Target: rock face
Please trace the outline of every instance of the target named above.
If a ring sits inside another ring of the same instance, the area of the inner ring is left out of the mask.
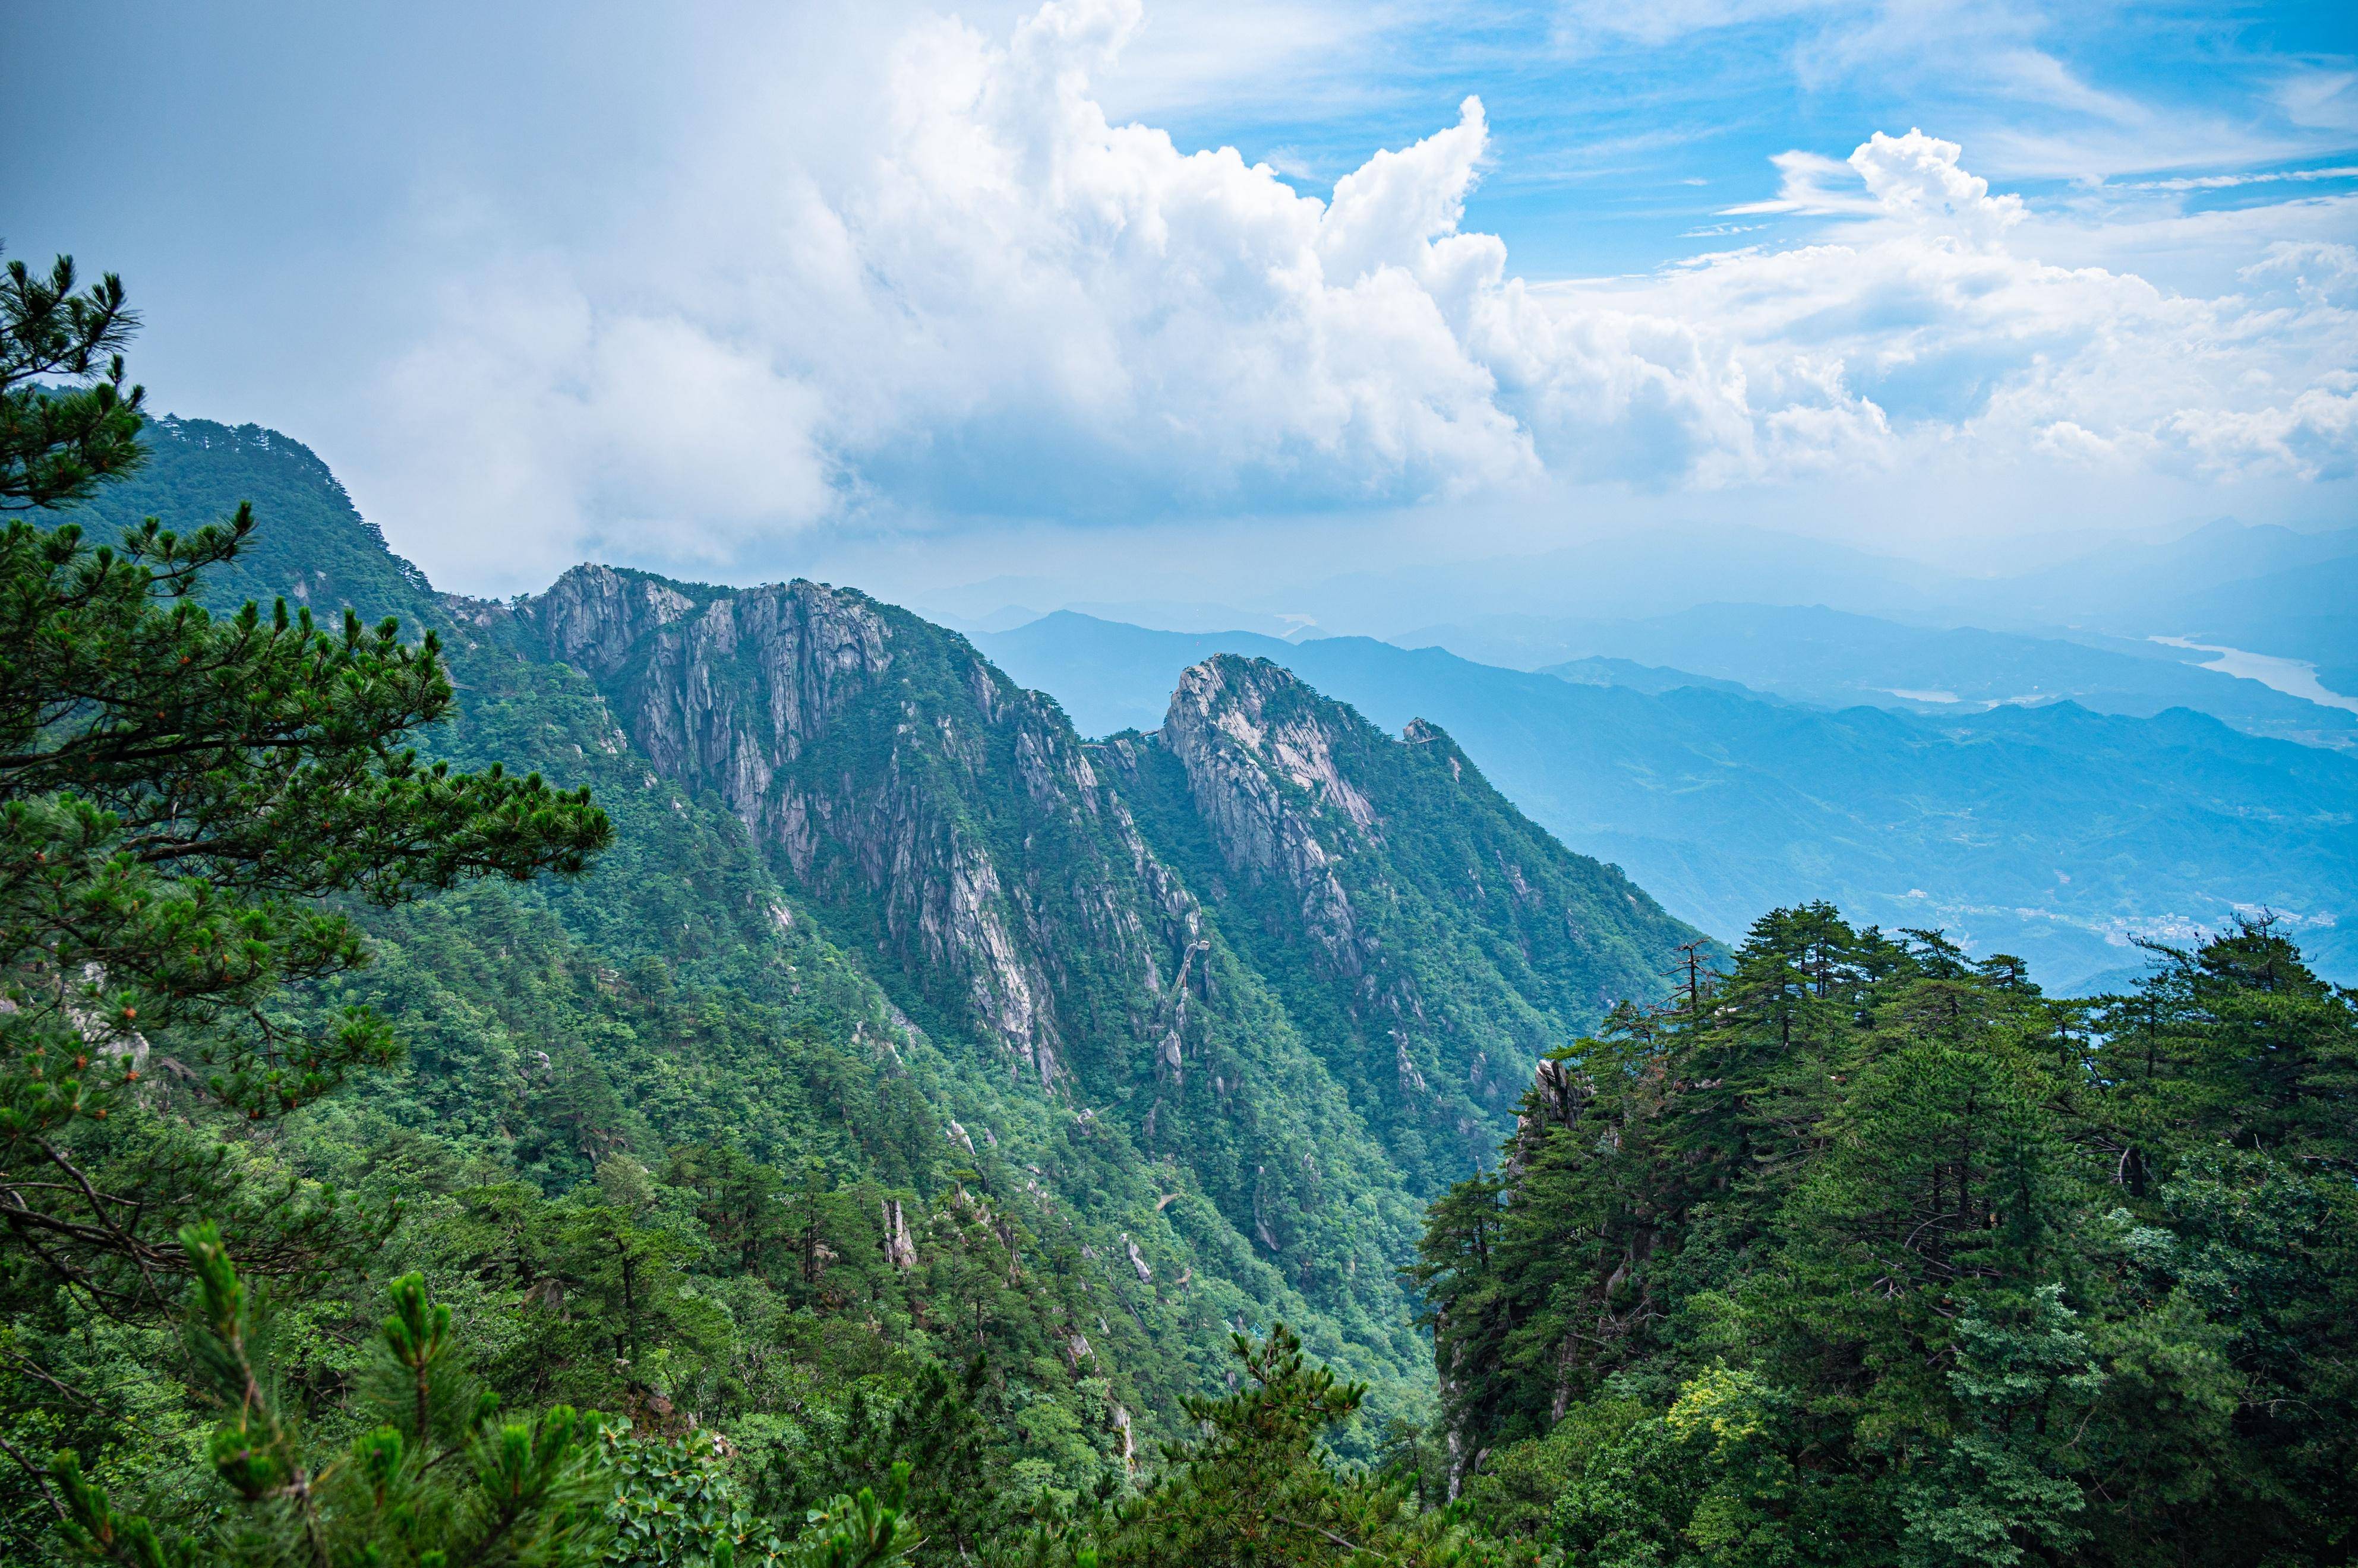
[[[675,781],[711,791],[824,903],[856,906],[874,922],[878,941],[940,1002],[954,995],[1047,1086],[1065,1069],[1056,990],[1037,938],[1071,922],[1101,927],[1093,935],[1129,939],[1125,959],[1149,978],[1158,967],[1141,925],[1103,907],[1074,908],[1061,888],[1002,870],[993,816],[1016,816],[1022,838],[1086,837],[1109,815],[1090,765],[1052,702],[1008,687],[963,641],[855,593],[802,581],[698,597],[659,579],[590,566],[572,571],[525,610],[549,653],[597,677],[634,744]]]
[[[1409,1314],[1393,1273],[1412,1249],[1420,1198],[1470,1169],[1512,1125],[1511,1100],[1534,1060],[1652,978],[1609,946],[1651,920],[1667,948],[1686,934],[1606,870],[1569,855],[1508,808],[1437,730],[1390,738],[1267,663],[1218,658],[1183,672],[1163,730],[1085,745],[1051,699],[1013,687],[961,637],[859,593],[803,581],[730,591],[590,566],[517,607],[514,635],[591,677],[632,745],[679,786],[708,795],[741,821],[838,946],[866,957],[894,1000],[937,1043],[981,1052],[1078,1137],[1117,1137],[1189,1173],[1216,1207],[1234,1248],[1325,1304],[1404,1325]],[[1142,1285],[1155,1277],[1135,1250],[1130,1270]]]
[[[1357,1194],[1400,1191],[1401,1179],[1335,1079],[1257,977],[1217,938],[1196,896],[1144,834],[1114,780],[1136,757],[1083,745],[1052,700],[1011,686],[960,637],[856,593],[804,581],[724,593],[589,567],[519,608],[516,633],[593,677],[631,742],[676,784],[710,794],[744,824],[845,950],[868,956],[889,993],[936,1040],[983,1048],[1081,1137],[1116,1136],[1189,1171],[1232,1230],[1235,1251],[1276,1267],[1289,1283],[1386,1323],[1410,1315],[1390,1275],[1413,1243],[1414,1206],[1394,1203],[1371,1225]]]
[[[1352,906],[1321,833],[1354,849],[1379,843],[1374,807],[1336,765],[1332,736],[1299,682],[1268,662],[1216,657],[1183,673],[1158,738],[1185,770],[1191,794],[1229,871],[1254,885],[1271,880],[1298,897],[1302,928],[1336,975],[1361,976],[1367,958]]]
[[[1394,739],[1270,662],[1220,654],[1183,673],[1161,730],[1143,739],[1135,788],[1153,841],[1170,844],[1190,885],[1217,891],[1212,914],[1277,985],[1289,1014],[1311,1035],[1400,1162],[1437,1186],[1486,1157],[1512,1126],[1512,1103],[1544,1052],[1574,1040],[1617,999],[1659,994],[1662,960],[1692,935],[1613,869],[1571,853],[1520,816],[1439,728],[1417,720]],[[1211,849],[1191,862],[1179,847],[1196,841]]]
[[[535,619],[546,633],[546,652],[594,676],[611,675],[631,653],[644,634],[680,619],[695,610],[695,600],[672,584],[644,575],[592,565],[571,569],[532,605]]]

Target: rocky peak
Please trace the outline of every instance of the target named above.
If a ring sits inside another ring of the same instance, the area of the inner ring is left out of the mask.
[[[1377,814],[1366,796],[1338,768],[1335,755],[1337,731],[1353,718],[1272,661],[1220,654],[1184,671],[1167,713],[1163,734],[1174,748],[1202,749],[1215,731],[1222,741],[1312,796],[1322,814],[1329,810],[1364,834],[1377,834]]]
[[[752,823],[760,814],[777,768],[796,759],[840,708],[891,665],[891,628],[873,602],[856,593],[803,580],[715,594],[702,601],[663,579],[594,566],[576,568],[524,609],[553,654],[606,683],[630,672],[609,695],[633,740],[666,772],[715,785],[733,811]]]
[[[1336,868],[1338,849],[1379,838],[1377,814],[1363,792],[1347,778],[1336,761],[1336,719],[1343,714],[1282,668],[1265,660],[1222,654],[1188,668],[1182,676],[1158,738],[1182,763],[1195,805],[1229,871],[1255,882],[1273,878],[1298,896],[1303,930],[1336,971],[1356,978],[1366,962],[1359,923]]]
[[[1185,947],[1192,908],[1149,854],[1055,703],[1007,682],[960,637],[853,591],[802,580],[732,591],[690,589],[594,567],[572,572],[529,607],[528,617],[551,651],[591,673],[634,744],[671,778],[718,795],[804,892],[824,905],[856,905],[877,922],[871,938],[933,1002],[967,1014],[1023,1060],[1044,1087],[1066,1075],[1061,1007],[1080,947],[1107,957],[1109,969],[1139,975],[1150,995],[1140,1013],[1176,1011],[1159,984]],[[1156,903],[1140,909],[1107,880],[1118,867]]]
[[[542,630],[551,655],[595,676],[610,674],[623,664],[641,637],[691,612],[696,602],[673,584],[637,573],[590,563],[569,569],[546,590],[520,608]]]

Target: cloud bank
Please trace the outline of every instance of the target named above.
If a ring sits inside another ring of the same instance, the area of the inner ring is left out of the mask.
[[[863,108],[814,140],[792,116],[729,123],[588,255],[511,248],[441,299],[433,328],[377,382],[374,499],[395,509],[433,565],[479,578],[551,569],[586,552],[722,566],[766,538],[840,520],[1102,519],[1384,507],[1608,482],[1652,492],[1788,484],[1932,465],[2171,475],[2205,483],[2347,477],[2358,444],[2358,257],[2347,244],[2249,234],[2250,260],[2231,294],[2188,298],[2124,271],[2037,259],[2067,236],[1966,168],[1960,146],[1918,130],[1873,134],[1844,161],[1789,154],[1776,199],[1742,208],[1820,217],[1815,243],[1701,256],[1639,278],[1537,285],[1511,275],[1503,242],[1460,226],[1491,144],[1481,102],[1413,146],[1377,153],[1320,200],[1230,149],[1183,153],[1161,129],[1109,123],[1091,89],[1142,19],[1137,0],[1051,0],[999,38],[946,17],[921,21],[884,49]]]

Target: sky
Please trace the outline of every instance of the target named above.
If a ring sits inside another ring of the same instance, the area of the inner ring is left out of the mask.
[[[449,589],[525,592],[588,557],[730,581],[800,572],[904,590],[1057,568],[1082,595],[1150,579],[1163,597],[1214,596],[1271,575],[1523,551],[1697,524],[1769,527],[1979,570],[2225,516],[2315,528],[2358,516],[2358,18],[2348,5],[1712,0],[1441,5],[1414,0],[1057,0],[979,5],[133,5],[0,10],[0,80],[22,112],[0,187],[7,253],[120,271],[147,318],[133,366],[159,410],[276,427],[318,449],[395,545]]]

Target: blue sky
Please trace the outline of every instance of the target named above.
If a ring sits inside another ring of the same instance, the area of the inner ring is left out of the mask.
[[[1399,146],[1425,133],[1468,90],[1481,93],[1494,131],[1493,164],[1466,209],[1466,226],[1498,232],[1531,276],[1642,271],[1695,249],[1790,240],[1796,220],[1724,212],[1763,195],[1774,157],[1798,148],[1842,158],[1870,131],[1925,130],[1964,145],[1974,170],[2036,201],[2204,210],[2271,201],[2293,193],[2280,181],[2167,192],[2134,189],[2163,179],[2345,172],[2294,187],[2307,196],[2358,189],[2358,9],[2340,5],[1862,5],[1670,0],[1659,4],[1471,7],[1336,7],[1368,29],[1348,51],[1319,59],[1319,47],[1270,51],[1277,70],[1141,92],[1140,106],[1187,143],[1233,142],[1252,156],[1280,157],[1301,188],[1318,192],[1378,146]],[[1140,42],[1151,52],[1164,27],[1151,16]]]
[[[321,450],[388,535],[450,587],[526,589],[586,555],[717,577],[979,578],[1046,553],[1217,594],[1225,574],[1551,545],[1678,521],[1771,525],[1942,560],[2233,516],[2311,527],[2350,520],[2358,447],[2358,27],[2342,6],[1693,0],[1510,5],[1309,0],[997,0],[987,6],[590,5],[10,8],[0,69],[14,103],[60,103],[44,72],[115,39],[92,109],[31,116],[0,199],[0,234],[18,256],[64,250],[124,274],[151,323],[136,362],[163,408],[277,426]]]

